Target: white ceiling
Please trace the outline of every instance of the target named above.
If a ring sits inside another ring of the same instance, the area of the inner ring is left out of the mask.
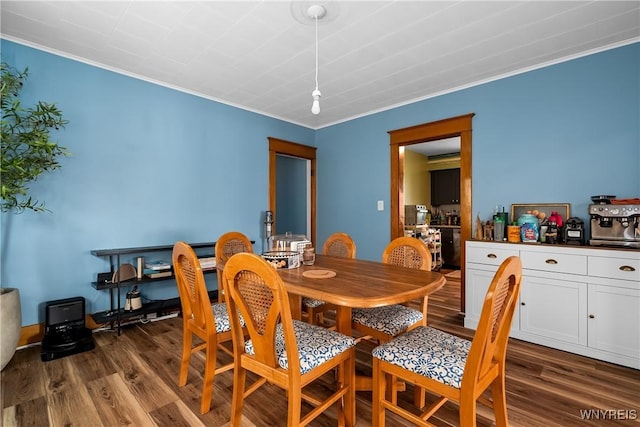
[[[436,156],[446,154],[460,153],[461,148],[460,147],[461,142],[460,137],[454,137],[450,138],[447,138],[405,146],[405,150],[413,151],[428,157],[431,156]]]
[[[315,129],[470,86],[640,40],[640,1],[225,1],[4,1],[0,2],[1,22],[0,32],[4,38],[112,70]],[[315,22],[305,14],[311,4],[325,4],[328,14],[319,24],[319,88],[322,93],[320,115],[314,116],[310,111],[315,80]]]

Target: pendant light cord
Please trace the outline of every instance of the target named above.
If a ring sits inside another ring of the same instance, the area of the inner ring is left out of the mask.
[[[318,17],[316,13],[315,18],[315,40],[316,44],[315,49],[315,60],[316,64],[315,71],[315,78],[316,90],[318,90]]]

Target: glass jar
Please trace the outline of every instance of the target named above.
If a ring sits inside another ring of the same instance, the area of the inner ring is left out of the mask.
[[[537,242],[539,238],[539,221],[536,215],[530,214],[522,214],[518,219],[518,225],[520,226],[521,242]]]

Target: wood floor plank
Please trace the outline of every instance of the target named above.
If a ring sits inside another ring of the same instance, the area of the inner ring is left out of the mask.
[[[105,426],[153,426],[154,422],[151,418],[138,402],[125,383],[119,374],[116,373],[111,375],[91,381],[86,386],[91,403]]]
[[[107,355],[115,366],[118,366],[119,374],[131,392],[146,411],[152,411],[178,399],[176,394],[163,382],[140,356],[136,349],[135,340],[128,336],[122,335]],[[119,345],[121,348],[114,348]]]
[[[47,377],[44,364],[40,361],[39,348],[30,348],[20,352],[20,357],[14,357],[1,373],[2,399],[3,408],[8,407],[42,397],[46,394],[46,379]]]
[[[176,401],[150,412],[150,415],[158,427],[204,427],[205,425],[182,401]]]
[[[5,427],[33,426],[42,427],[49,427],[48,408],[48,404],[45,397],[41,396],[3,409],[2,424]]]
[[[104,426],[98,413],[85,386],[84,385],[69,391],[56,392],[46,396],[50,421],[49,425],[53,427],[60,426]]]

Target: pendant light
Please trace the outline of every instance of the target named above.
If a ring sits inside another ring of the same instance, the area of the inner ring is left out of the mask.
[[[312,92],[313,103],[312,106],[311,111],[314,115],[318,115],[320,112],[320,106],[319,102],[321,95],[321,93],[318,88],[318,20],[324,17],[326,13],[326,9],[320,5],[311,5],[308,10],[307,13],[309,17],[315,20],[315,88]]]

